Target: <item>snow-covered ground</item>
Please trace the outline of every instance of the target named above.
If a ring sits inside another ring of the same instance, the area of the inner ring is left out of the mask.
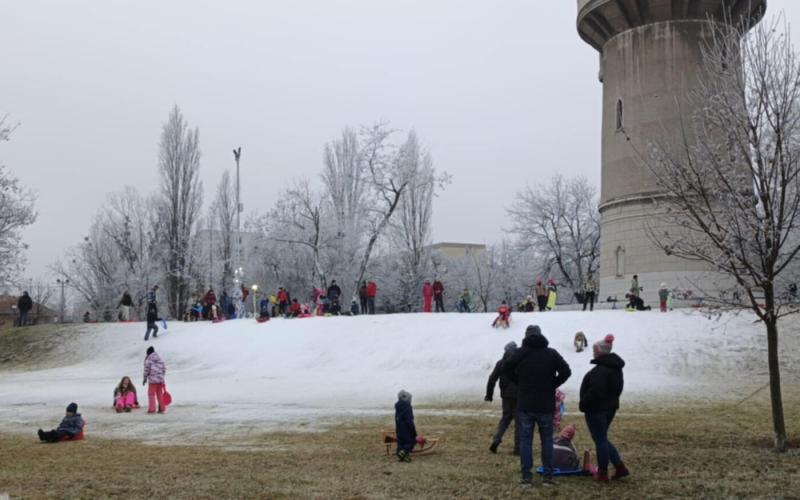
[[[750,315],[728,316],[714,322],[697,313],[600,311],[514,314],[512,328],[498,331],[490,327],[494,314],[415,314],[273,320],[261,325],[250,319],[219,323],[174,323],[153,342],[143,342],[143,323],[83,326],[57,356],[43,359],[40,368],[0,372],[0,419],[6,432],[29,432],[56,424],[68,402],[77,401],[93,435],[141,439],[155,442],[214,439],[216,435],[237,436],[243,444],[249,435],[275,429],[314,430],[332,421],[355,416],[390,414],[398,390],[404,388],[414,394],[415,405],[431,406],[429,411],[482,400],[488,375],[509,340],[521,341],[526,325],[538,324],[554,348],[560,351],[574,371],[566,386],[568,411],[577,411],[577,390],[584,374],[590,367],[591,349],[577,354],[571,344],[576,331],[585,331],[590,343],[611,332],[616,336],[615,351],[626,360],[626,397],[644,399],[744,396],[750,388],[766,382],[766,355],[763,329]],[[146,403],[146,389],[141,386],[143,361],[147,345],[153,345],[168,365],[167,386],[175,401],[166,415],[147,415],[142,411],[119,415],[110,410],[113,389],[123,375],[129,375],[138,388],[140,402]],[[800,349],[796,334],[784,336],[784,358],[795,360]],[[797,372],[786,371],[784,383],[797,383]]]

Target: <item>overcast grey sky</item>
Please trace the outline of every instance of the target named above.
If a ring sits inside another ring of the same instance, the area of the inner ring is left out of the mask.
[[[161,128],[173,103],[180,106],[191,126],[199,126],[206,207],[223,169],[233,167],[232,147],[242,146],[243,199],[246,211],[267,210],[294,176],[316,177],[321,165],[323,144],[339,134],[343,127],[383,119],[404,130],[414,126],[431,151],[437,167],[452,174],[453,182],[435,202],[434,241],[492,242],[501,239],[506,207],[518,187],[547,180],[555,172],[584,175],[596,184],[600,177],[600,96],[597,53],[581,41],[575,30],[576,0],[345,0],[239,1],[3,0],[0,4],[0,45],[4,57],[0,77],[0,112],[21,123],[10,142],[0,146],[0,159],[27,185],[38,191],[39,221],[26,232],[30,276],[38,276],[71,245],[80,241],[107,194],[130,184],[145,193],[157,190],[157,148]],[[769,0],[772,15],[784,9],[789,22],[800,25],[800,1]]]

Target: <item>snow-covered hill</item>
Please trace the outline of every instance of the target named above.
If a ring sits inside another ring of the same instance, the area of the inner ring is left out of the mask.
[[[144,324],[116,324],[89,326],[89,331],[76,336],[64,366],[33,371],[0,372],[0,417],[14,430],[57,422],[66,403],[76,400],[89,420],[94,420],[101,433],[111,435],[128,425],[132,433],[146,429],[151,436],[202,434],[212,427],[236,428],[242,431],[289,423],[296,425],[347,415],[389,411],[400,388],[413,392],[417,405],[482,401],[489,372],[509,340],[521,341],[526,325],[538,323],[552,346],[561,352],[574,371],[566,386],[568,410],[577,411],[577,390],[584,374],[590,367],[591,349],[577,354],[571,344],[576,331],[582,330],[592,342],[611,332],[616,336],[615,351],[626,360],[626,396],[654,398],[688,394],[722,394],[730,388],[761,383],[766,380],[766,357],[763,330],[750,315],[728,316],[713,322],[696,313],[599,311],[514,314],[512,328],[498,331],[490,327],[494,314],[416,314],[274,320],[261,325],[250,319],[219,323],[174,323],[153,342],[143,342]],[[110,411],[113,387],[123,375],[129,375],[139,388],[141,402],[146,401],[146,391],[140,386],[146,346],[153,344],[168,366],[167,386],[176,401],[166,416],[116,415]],[[787,355],[796,360],[797,342],[787,347]]]

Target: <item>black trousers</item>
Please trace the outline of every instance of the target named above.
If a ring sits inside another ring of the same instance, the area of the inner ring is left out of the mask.
[[[498,424],[495,435],[493,437],[493,443],[500,444],[505,433],[512,421],[515,423],[514,432],[514,451],[519,452],[519,436],[516,415],[517,400],[510,398],[502,398],[502,416]]]
[[[547,300],[547,296],[545,296],[537,295],[537,304],[540,312],[544,312],[546,308]]]
[[[445,312],[445,309],[443,303],[443,295],[441,294],[435,296],[435,311],[438,312]]]
[[[367,314],[369,313],[368,302],[368,298],[366,297],[361,297],[360,300],[360,314]]]
[[[49,431],[43,431],[40,435],[40,439],[46,442],[53,443],[61,441],[67,434],[65,432],[57,430],[53,430]]]
[[[585,311],[588,303],[591,312],[592,310],[593,312],[593,305],[595,301],[595,293],[596,292],[592,291],[590,292],[586,292],[585,294],[583,306],[583,310]]]

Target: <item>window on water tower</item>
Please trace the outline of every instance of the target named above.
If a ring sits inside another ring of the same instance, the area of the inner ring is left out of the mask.
[[[622,246],[618,246],[615,252],[615,262],[616,260],[615,269],[615,274],[617,278],[622,278],[625,274],[625,250]]]
[[[616,131],[622,131],[624,127],[623,113],[624,113],[623,105],[623,101],[619,98],[616,105]]]

